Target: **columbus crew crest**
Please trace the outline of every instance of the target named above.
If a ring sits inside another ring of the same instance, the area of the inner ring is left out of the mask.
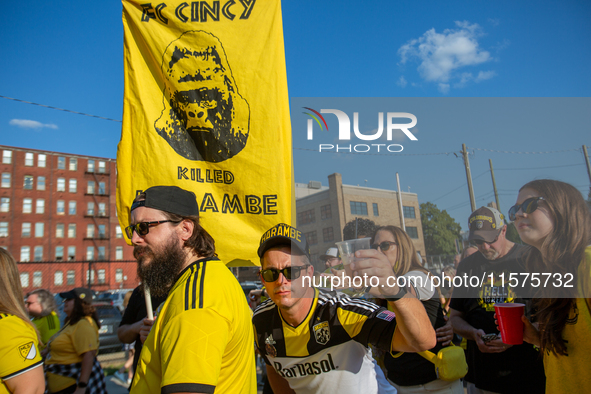
[[[328,322],[322,322],[313,326],[314,333],[317,344],[318,343],[322,345],[326,345],[329,342],[330,338],[330,330]]]
[[[272,345],[276,344],[276,340],[275,342],[273,339],[272,333],[270,336],[265,339],[265,349],[268,355],[272,357],[276,357],[277,355],[277,351],[275,347]]]

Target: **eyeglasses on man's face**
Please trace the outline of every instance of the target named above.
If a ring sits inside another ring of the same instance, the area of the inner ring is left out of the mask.
[[[301,276],[301,272],[305,270],[310,266],[306,265],[302,266],[296,266],[286,267],[282,269],[270,268],[259,271],[263,281],[268,282],[273,282],[279,279],[280,272],[288,280],[293,280],[297,279]]]
[[[134,231],[140,236],[146,236],[149,232],[149,228],[156,226],[160,224],[169,222],[176,223],[180,223],[180,221],[162,220],[163,221],[140,222],[129,226],[125,228],[126,233],[129,239],[131,239]]]

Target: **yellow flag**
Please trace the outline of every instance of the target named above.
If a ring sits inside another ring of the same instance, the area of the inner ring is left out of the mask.
[[[155,185],[174,185],[195,192],[200,209],[201,224],[215,238],[218,255],[224,262],[260,264],[256,252],[259,240],[264,231],[280,222],[291,223],[292,193],[292,162],[291,135],[280,0],[212,0],[187,2],[175,0],[148,3],[144,1],[123,0],[125,88],[122,133],[117,156],[117,211],[122,228],[129,225],[129,209],[137,193]]]

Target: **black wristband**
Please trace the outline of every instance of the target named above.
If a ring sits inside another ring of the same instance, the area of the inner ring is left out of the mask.
[[[86,388],[88,384],[87,382],[78,382],[77,387],[80,388]]]
[[[407,291],[406,287],[399,287],[399,291],[396,295],[389,297],[388,296],[388,301],[394,302],[399,300],[405,296],[403,295],[406,295],[408,291]]]

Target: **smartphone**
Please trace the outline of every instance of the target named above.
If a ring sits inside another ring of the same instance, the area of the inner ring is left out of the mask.
[[[482,340],[486,343],[490,341],[494,340],[498,338],[498,335],[496,334],[486,334],[481,337]]]

